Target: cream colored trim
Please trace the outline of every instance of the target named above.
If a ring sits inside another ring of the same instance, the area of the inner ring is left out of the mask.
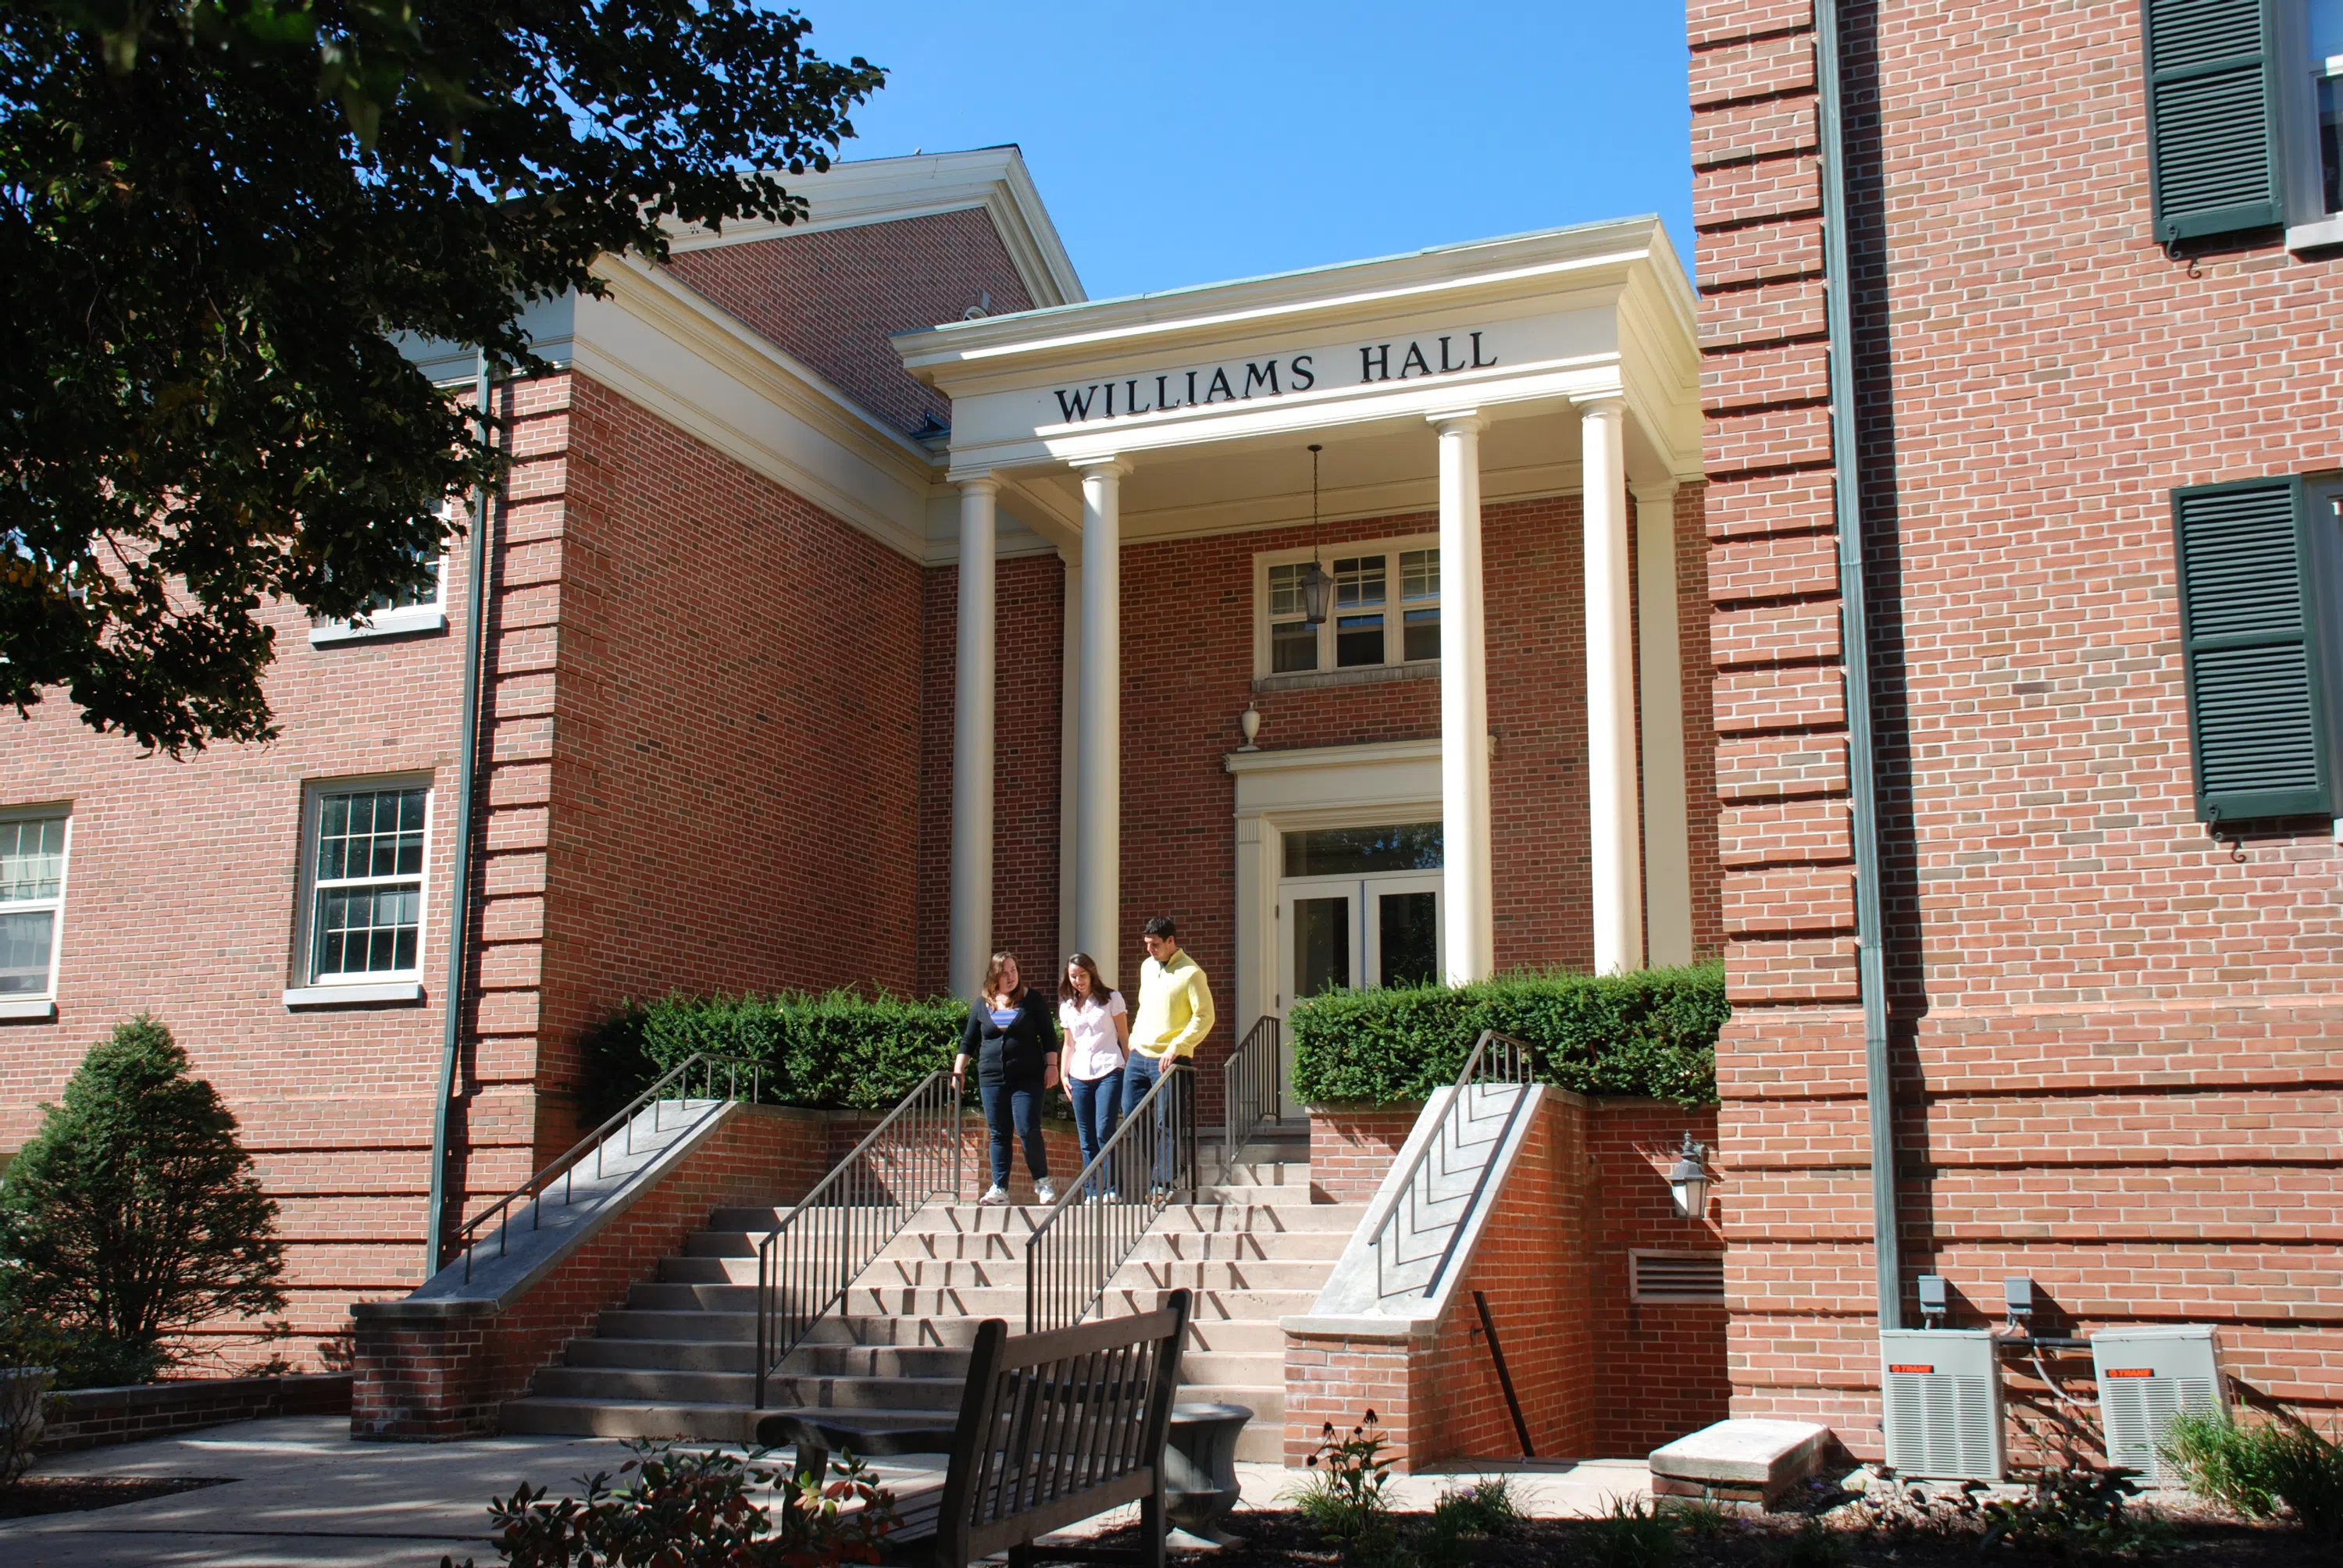
[[[1280,929],[1275,911],[1284,831],[1436,819],[1441,813],[1441,741],[1433,739],[1262,750],[1224,754],[1223,769],[1235,779],[1236,1010],[1240,1037],[1265,1010],[1276,985]]]

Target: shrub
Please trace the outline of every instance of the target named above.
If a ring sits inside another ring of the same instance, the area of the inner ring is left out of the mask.
[[[1586,1094],[1649,1096],[1694,1106],[1715,1102],[1715,1044],[1728,1012],[1721,964],[1606,977],[1556,973],[1515,975],[1463,987],[1434,986],[1330,991],[1296,1004],[1290,1015],[1295,1092],[1306,1102],[1383,1105],[1420,1101],[1455,1080],[1482,1030],[1494,1028],[1531,1045],[1540,1081]]]
[[[788,992],[769,996],[697,998],[677,995],[649,1004],[628,1003],[587,1040],[587,1111],[595,1122],[613,1113],[661,1074],[695,1053],[747,1060],[765,1068],[764,1101],[794,1105],[875,1109],[894,1106],[932,1070],[949,1068],[969,1011],[967,1002],[948,999],[917,1001],[890,995],[837,990],[823,994]]]
[[[1648,1507],[1639,1500],[1614,1498],[1607,1514],[1590,1521],[1584,1536],[1589,1557],[1602,1568],[1672,1568],[1681,1556],[1681,1541],[1674,1520],[1655,1505]]]
[[[489,1509],[498,1553],[511,1568],[566,1568],[571,1564],[659,1564],[666,1568],[830,1568],[847,1563],[877,1563],[883,1538],[896,1522],[892,1494],[874,1483],[867,1465],[849,1453],[831,1463],[832,1479],[809,1475],[798,1479],[753,1452],[745,1458],[718,1451],[679,1451],[662,1442],[628,1442],[635,1455],[620,1471],[637,1473],[632,1483],[613,1491],[605,1473],[585,1481],[586,1496],[547,1502],[547,1489],[520,1485],[509,1498],[491,1499]],[[752,1488],[778,1486],[782,1505],[777,1528],[770,1511],[750,1499]]]
[[[282,1312],[282,1249],[275,1232],[277,1205],[264,1194],[237,1141],[236,1121],[208,1083],[189,1074],[187,1057],[163,1025],[142,1014],[92,1049],[36,1132],[0,1180],[0,1295],[9,1306],[55,1324],[67,1339],[60,1367],[66,1386],[146,1380],[176,1358],[168,1336],[218,1316]]]
[[[2183,1414],[2171,1422],[2160,1452],[2183,1473],[2191,1490],[2251,1518],[2270,1517],[2282,1503],[2304,1526],[2324,1536],[2343,1525],[2343,1447],[2304,1425],[2275,1422],[2245,1427],[2214,1415]]]

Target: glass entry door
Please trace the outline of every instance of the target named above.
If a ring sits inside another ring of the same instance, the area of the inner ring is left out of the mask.
[[[1278,915],[1282,939],[1279,992],[1273,1005],[1282,1013],[1292,1000],[1315,995],[1326,990],[1420,984],[1441,978],[1441,874],[1435,871],[1349,879],[1290,879],[1281,883]]]
[[[1272,1010],[1282,1014],[1292,1002],[1329,990],[1423,983],[1441,977],[1442,825],[1436,821],[1288,832],[1282,835],[1282,871],[1277,904],[1278,985]]]

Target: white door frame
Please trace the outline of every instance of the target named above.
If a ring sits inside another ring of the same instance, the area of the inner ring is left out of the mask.
[[[1282,879],[1283,835],[1288,831],[1442,820],[1441,741],[1433,739],[1234,752],[1224,756],[1224,767],[1235,782],[1236,1011],[1232,1039],[1239,1040],[1266,1010],[1278,992],[1281,932],[1276,917],[1278,885]]]

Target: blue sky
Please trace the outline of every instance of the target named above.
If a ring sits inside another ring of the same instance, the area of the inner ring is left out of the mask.
[[[1159,0],[1148,5],[950,0],[795,0],[814,24],[813,45],[832,58],[860,54],[893,72],[889,85],[860,116],[849,157],[1019,143],[1092,298],[1354,259],[1582,221],[1656,211],[1689,262],[1690,186],[1683,6],[1675,0],[1318,4],[1313,0]]]

